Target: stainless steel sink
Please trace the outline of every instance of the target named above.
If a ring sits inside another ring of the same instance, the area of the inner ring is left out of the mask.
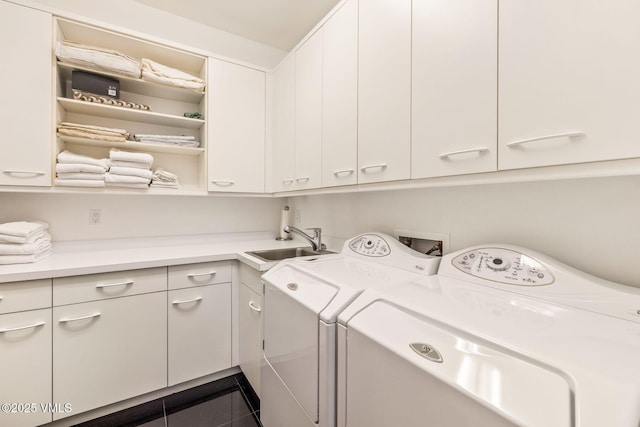
[[[330,254],[335,253],[327,250],[315,251],[310,247],[300,247],[296,248],[290,248],[266,250],[248,252],[246,253],[266,261],[278,261],[289,258],[308,256]]]

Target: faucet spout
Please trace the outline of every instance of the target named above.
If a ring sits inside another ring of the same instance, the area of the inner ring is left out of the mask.
[[[304,238],[309,242],[313,249],[313,250],[317,252],[325,249],[326,247],[321,241],[321,228],[306,228],[309,230],[313,231],[313,236],[309,235],[303,231],[295,227],[291,226],[287,226],[282,229],[287,233],[294,233],[299,235]]]

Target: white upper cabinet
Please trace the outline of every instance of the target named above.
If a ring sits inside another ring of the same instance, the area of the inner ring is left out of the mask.
[[[295,67],[295,56],[291,55],[280,65],[275,74],[275,96],[274,119],[273,164],[273,191],[293,191],[295,179]]]
[[[222,192],[251,192],[262,193],[265,189],[265,93],[265,73],[260,71],[209,57],[209,86],[208,97],[210,116],[208,124],[208,190]]]
[[[52,49],[52,18],[50,14],[3,1],[0,4],[0,43],[2,47],[3,64],[0,68],[0,79],[2,83],[2,94],[5,102],[0,112],[0,125],[2,129],[2,143],[0,147],[0,185],[51,186],[52,116],[52,85],[53,79],[52,68],[53,64]]]
[[[412,49],[412,134],[411,168],[412,178],[421,178],[495,171],[497,167],[497,0],[431,0],[413,2]]]
[[[307,40],[295,53],[295,184],[294,189],[319,188],[321,183],[322,127],[322,45],[322,28]]]
[[[323,26],[323,72],[322,95],[322,186],[326,187],[353,184],[357,184],[357,145],[358,131],[357,126],[358,80],[358,0],[349,0]]]
[[[637,130],[637,118],[640,111],[640,61],[637,54],[640,49],[640,27],[637,20],[640,15],[640,2],[633,0],[592,1],[570,0],[539,0],[535,1],[512,0],[501,2],[499,12],[499,169],[508,169],[636,157],[640,156],[640,142]]]
[[[411,0],[361,0],[359,6],[358,137],[358,161],[359,173],[358,182],[362,183],[406,179],[410,178],[411,58]]]

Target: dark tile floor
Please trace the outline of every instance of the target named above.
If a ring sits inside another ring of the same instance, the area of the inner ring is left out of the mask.
[[[83,423],[76,425],[80,427],[193,427],[260,427],[259,416],[259,401],[243,374],[238,374],[220,380],[177,393],[140,405]]]

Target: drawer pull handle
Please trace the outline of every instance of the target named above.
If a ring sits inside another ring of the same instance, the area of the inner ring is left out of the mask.
[[[295,181],[292,179],[286,179],[288,180],[283,180],[282,183],[284,185],[290,185]]]
[[[183,300],[176,300],[171,303],[175,305],[176,305],[189,303],[201,301],[202,299],[202,297],[195,297],[195,298]]]
[[[451,156],[477,152],[478,153],[482,153],[490,150],[486,147],[479,147],[477,148],[467,149],[440,154],[439,157],[441,159],[447,159]]]
[[[13,176],[20,177],[20,176],[24,177],[26,174],[28,177],[33,176],[42,176],[47,174],[44,172],[38,171],[34,171],[12,170],[4,170],[3,172],[6,174]]]
[[[109,284],[100,284],[96,285],[97,290],[98,289],[115,287],[124,286],[129,286],[134,284],[134,281],[128,281],[124,282]]]
[[[249,306],[251,309],[252,310],[258,313],[259,313],[263,310],[261,308],[256,305],[255,304],[253,301],[249,301]]]
[[[63,318],[59,320],[59,323],[64,323],[77,321],[89,319],[94,318],[101,316],[101,312],[97,312],[92,314],[84,316],[71,318]]]
[[[360,170],[364,173],[369,173],[367,172],[373,169],[378,169],[380,170],[374,172],[380,172],[387,168],[387,164],[385,163],[381,163],[383,164],[379,164],[362,167]]]
[[[515,141],[507,143],[506,146],[510,148],[513,147],[532,142],[542,141],[543,140],[559,138],[566,137],[570,138],[574,137],[585,136],[586,134],[581,131],[573,131],[564,133],[548,135],[520,140]]]
[[[217,273],[215,270],[207,273],[192,273],[188,274],[188,278],[192,279],[200,277],[209,276],[213,276]]]
[[[0,329],[0,333],[4,333],[22,330],[27,329],[34,328],[45,325],[45,322],[41,321],[43,322],[40,322],[28,325],[10,328],[6,328]]]
[[[298,177],[300,178],[296,178],[296,182],[299,183],[305,183],[309,182],[310,178],[311,177]]]
[[[338,177],[342,175],[350,175],[354,173],[354,169],[345,169],[343,170],[338,170],[333,172],[334,176]]]
[[[217,180],[213,180],[212,183],[216,185],[224,187],[228,187],[233,185],[236,183],[233,181]]]

